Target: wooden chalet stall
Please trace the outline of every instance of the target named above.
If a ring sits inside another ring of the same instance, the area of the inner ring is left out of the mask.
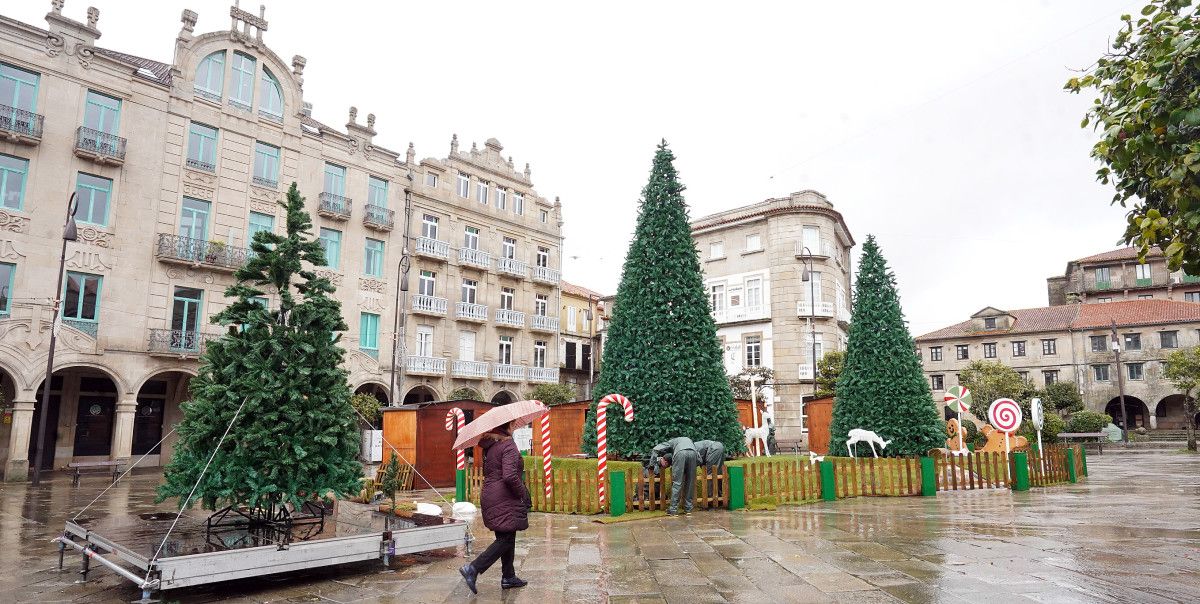
[[[734,401],[737,408],[739,422],[743,428],[751,428],[755,427],[751,409],[752,404],[750,399],[735,398]],[[762,399],[757,401],[758,411],[758,419],[757,426],[761,427],[765,425],[765,421],[763,417],[765,410],[765,403]]]
[[[479,415],[496,406],[492,403],[470,400],[419,403],[383,408],[383,429],[385,441],[383,463],[387,463],[393,453],[387,443],[395,447],[408,462],[435,487],[453,487],[455,483],[455,454],[451,448],[456,437],[456,431],[446,431],[445,426],[446,415],[449,409],[457,407],[463,411],[468,424]],[[473,460],[482,461],[482,448],[475,447],[467,452],[468,464]],[[414,474],[413,489],[428,488],[422,480]]]
[[[830,435],[830,429],[834,401],[832,397],[809,400],[804,403],[805,413],[807,417],[806,424],[808,431],[808,449],[816,454],[824,455],[829,453]]]
[[[592,400],[581,400],[550,406],[552,455],[556,457],[562,457],[582,454],[582,440],[586,416],[591,405]],[[542,443],[539,422],[535,421],[532,426],[533,430],[533,445],[532,454],[540,457],[542,450]]]

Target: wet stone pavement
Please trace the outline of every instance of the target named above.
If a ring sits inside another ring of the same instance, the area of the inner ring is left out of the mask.
[[[782,508],[773,512],[698,512],[689,518],[652,519],[604,526],[582,517],[533,514],[531,528],[518,536],[516,565],[530,587],[501,592],[498,565],[480,578],[477,601],[532,602],[935,602],[1200,602],[1200,456],[1166,452],[1089,456],[1090,478],[1078,484],[1021,493],[1002,491],[939,494],[936,498],[863,498]],[[86,584],[78,583],[79,555],[69,556],[65,572],[57,571],[57,549],[48,541],[61,531],[64,521],[106,486],[103,477],[85,477],[81,486],[73,489],[67,476],[55,476],[35,490],[26,484],[0,484],[0,602],[116,602],[137,600],[139,591],[106,568],[94,566]],[[163,600],[184,602],[458,602],[473,598],[457,574],[463,552],[447,551],[406,557],[392,570],[372,562],[169,592]],[[170,509],[152,504],[153,488],[160,476],[148,472],[123,481],[93,508],[99,513],[124,514]],[[492,536],[476,520],[476,548],[487,546]]]

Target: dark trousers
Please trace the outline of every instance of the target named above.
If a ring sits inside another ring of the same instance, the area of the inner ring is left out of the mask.
[[[503,577],[508,578],[515,577],[514,561],[516,532],[496,532],[496,540],[478,556],[471,564],[480,575],[493,565],[497,559],[501,560]]]

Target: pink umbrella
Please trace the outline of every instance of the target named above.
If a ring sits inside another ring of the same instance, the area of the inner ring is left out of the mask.
[[[485,412],[461,429],[456,440],[452,446],[452,450],[464,449],[478,444],[484,434],[499,426],[515,421],[521,424],[527,424],[547,413],[548,409],[542,402],[531,400],[525,400],[494,408]]]

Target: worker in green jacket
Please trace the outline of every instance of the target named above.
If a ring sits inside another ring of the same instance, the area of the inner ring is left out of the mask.
[[[700,458],[699,464],[704,467],[714,467],[722,465],[724,461],[724,447],[722,443],[718,441],[704,440],[694,442],[694,446]]]
[[[676,437],[654,447],[650,454],[650,464],[656,474],[663,468],[672,467],[672,488],[668,514],[673,516],[678,513],[681,495],[685,514],[691,514],[694,505],[695,477],[696,467],[700,461],[700,457],[692,440],[686,437]]]

